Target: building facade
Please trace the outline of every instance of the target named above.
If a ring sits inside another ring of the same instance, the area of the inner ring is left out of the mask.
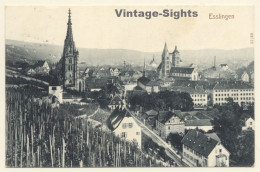
[[[171,111],[161,111],[158,113],[158,117],[156,121],[156,130],[158,133],[158,135],[164,139],[166,139],[170,133],[184,133],[184,129],[185,129],[184,125],[184,121],[175,113]]]
[[[123,102],[121,98],[117,95],[115,96],[114,96],[108,106],[111,111],[115,110],[116,108],[120,108],[120,110],[123,106]]]
[[[250,104],[254,104],[254,87],[251,85],[247,83],[240,81],[227,81],[223,82],[217,83],[213,89],[213,104],[223,105],[223,104],[227,103],[228,98],[232,98],[234,102],[238,103],[241,106],[245,106]]]
[[[228,167],[229,165],[229,158],[230,154],[228,150],[218,141],[195,130],[190,130],[184,137],[181,142],[182,142],[183,146],[183,158],[187,161],[194,166],[207,167]]]
[[[191,87],[174,86],[172,86],[170,90],[173,91],[181,92],[185,92],[189,93],[193,101],[194,105],[194,109],[203,109],[207,107],[208,101],[207,97],[207,93],[203,88],[199,86],[195,86],[195,88]]]
[[[139,148],[141,148],[142,143],[141,136],[141,127],[136,123],[134,119],[126,109],[122,110],[120,110],[116,109],[109,117],[107,123],[109,129],[115,133],[115,135],[119,136],[121,139],[126,140],[131,142],[132,141],[137,143]]]
[[[249,117],[251,118],[249,118],[245,120],[245,124],[242,128],[242,130],[251,130],[249,129],[254,130],[255,130],[255,120],[254,122],[253,118]]]

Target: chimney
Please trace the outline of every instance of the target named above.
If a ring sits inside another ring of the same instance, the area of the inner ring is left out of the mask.
[[[208,142],[212,139],[208,136],[207,139]]]

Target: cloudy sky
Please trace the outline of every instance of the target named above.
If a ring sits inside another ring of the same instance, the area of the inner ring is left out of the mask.
[[[233,49],[244,48],[253,46],[250,42],[250,33],[254,32],[253,6],[158,6],[70,6],[72,13],[72,24],[74,40],[77,47],[110,49],[121,48],[152,52],[162,51],[165,40],[171,51],[176,44],[181,49]],[[23,41],[63,45],[65,39],[68,16],[68,6],[7,6],[5,10],[5,35],[6,39],[19,40]],[[116,16],[115,9],[121,9],[145,11],[156,11],[160,12],[164,9],[172,9],[175,11],[182,9],[187,10],[198,11],[198,17],[194,18],[182,18],[177,20],[170,17],[166,18],[160,17],[148,20],[143,18],[120,18]],[[209,13],[227,15],[233,15],[236,17],[231,20],[209,20]]]

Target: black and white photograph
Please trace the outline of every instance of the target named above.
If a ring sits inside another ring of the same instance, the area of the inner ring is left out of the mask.
[[[255,167],[255,105],[254,38],[255,34],[254,23],[254,5],[87,5],[83,6],[31,5],[6,5],[4,9],[5,19],[4,23],[5,33],[4,37],[5,67],[5,102],[2,102],[5,109],[5,144],[5,168],[60,168],[157,167],[173,168],[180,167]]]

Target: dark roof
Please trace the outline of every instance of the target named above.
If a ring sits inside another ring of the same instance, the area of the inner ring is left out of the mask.
[[[40,60],[36,62],[33,66],[34,68],[43,66],[43,64],[47,61]]]
[[[161,62],[157,68],[158,70],[161,69],[162,64]]]
[[[218,83],[217,83],[213,89],[215,90],[218,89],[251,89],[255,88],[251,85],[242,81],[223,81]]]
[[[150,110],[146,112],[145,113],[149,116],[157,116],[158,112],[152,109],[153,110]]]
[[[137,86],[133,88],[133,90],[140,91],[144,90],[139,86]]]
[[[212,126],[212,122],[211,124],[210,119],[200,119],[196,120],[186,120],[185,122],[185,126]]]
[[[108,118],[107,121],[107,125],[110,130],[113,131],[117,128],[125,117],[131,117],[131,114],[127,111],[125,109],[123,110],[119,110],[118,108],[114,110]]]
[[[196,86],[195,89],[191,87],[174,86],[172,86],[171,89],[173,91],[186,92],[190,94],[207,94],[203,88],[199,86]]]
[[[117,96],[114,96],[110,103],[108,104],[111,105],[121,105],[122,104],[122,100]]]
[[[176,116],[180,118],[177,114],[172,112],[173,111],[159,111],[158,117],[158,121],[163,124],[164,124],[170,119],[174,116]]]
[[[167,45],[165,41],[164,49],[163,50],[162,57],[165,57],[167,55],[168,51]]]
[[[158,82],[156,81],[151,81],[146,84],[144,85],[149,86],[159,86]]]
[[[105,79],[96,79],[88,80],[86,83],[86,84],[89,89],[96,88],[102,88],[106,86],[108,82],[107,78],[103,78]]]
[[[145,85],[149,82],[150,82],[150,78],[149,80],[148,78],[143,76],[143,77],[140,78],[136,81],[140,82]]]
[[[190,67],[171,67],[170,73],[180,73],[191,74],[194,70],[194,68]]]
[[[194,130],[190,130],[184,137],[181,142],[185,145],[193,150],[198,153],[204,156],[204,157],[208,157],[208,156],[212,151],[218,143],[219,142],[203,134],[198,131]]]
[[[50,81],[49,86],[58,86],[62,85],[59,81],[58,77],[55,77]]]
[[[177,46],[175,46],[175,48],[173,52],[174,53],[179,53],[179,52],[177,48]]]

